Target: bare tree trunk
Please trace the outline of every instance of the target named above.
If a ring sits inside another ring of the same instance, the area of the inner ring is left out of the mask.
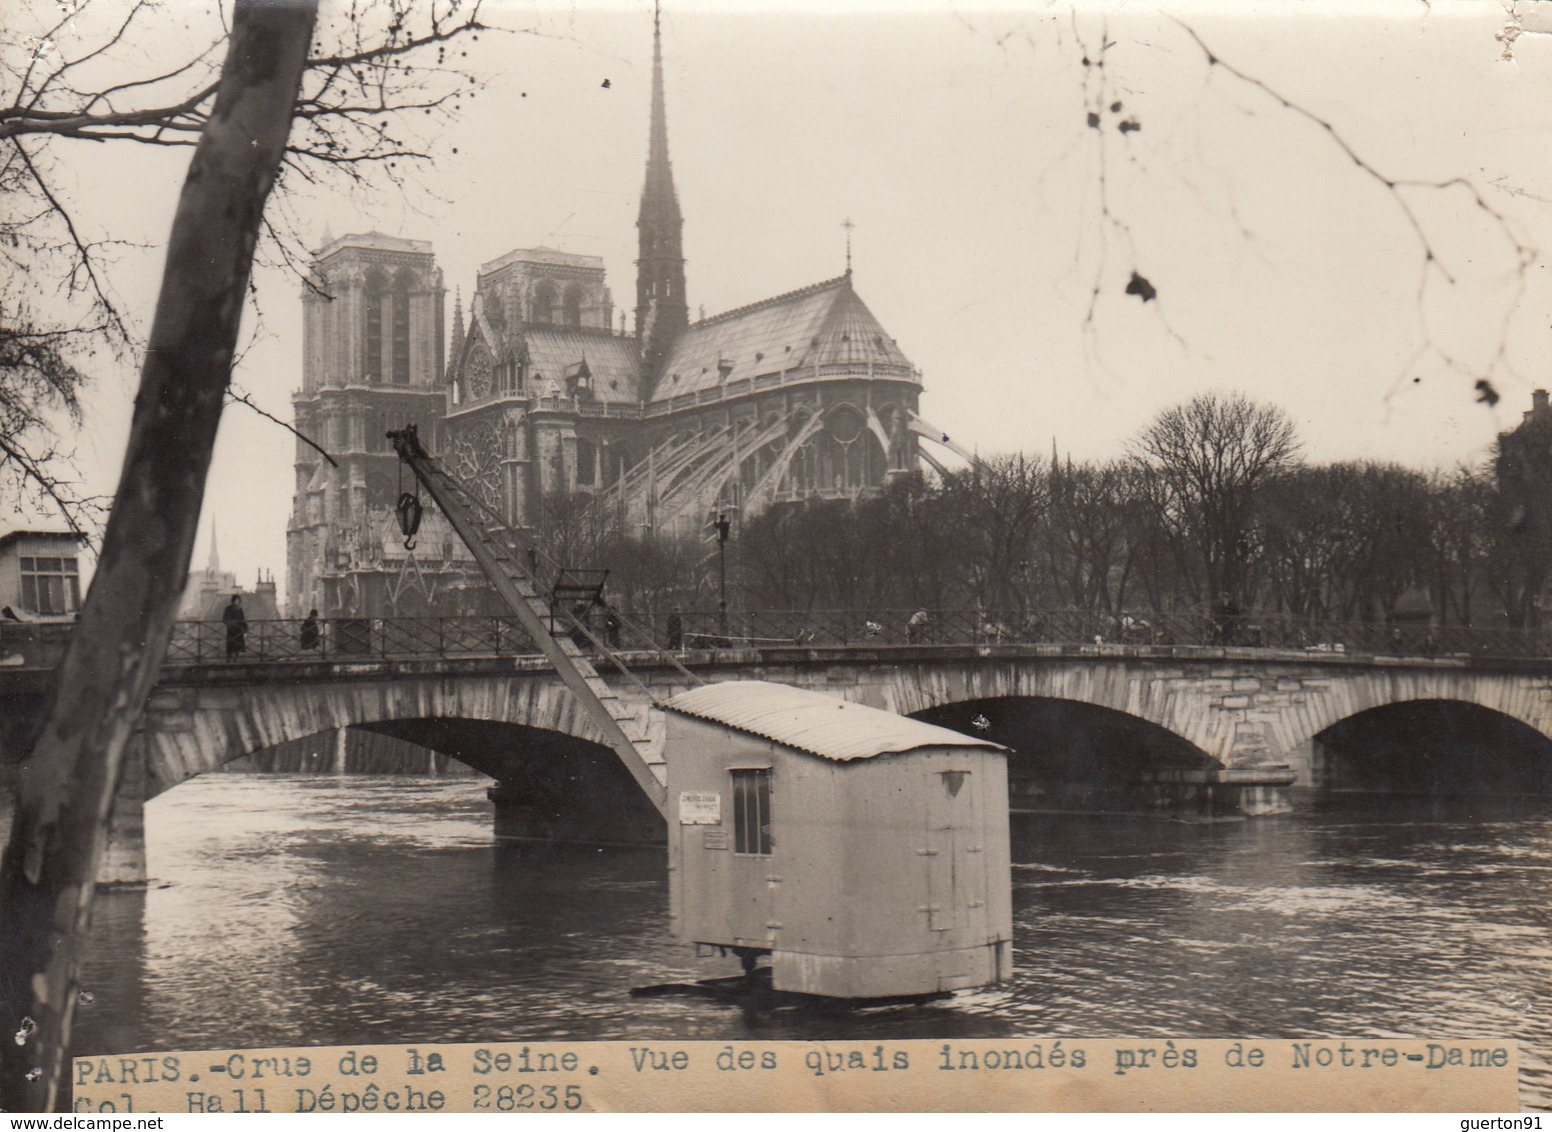
[[[190,558],[265,202],[279,170],[316,15],[316,0],[237,0],[217,100],[187,173],[169,243],[164,277],[136,403],[128,449],[94,582],[54,684],[42,729],[20,775],[14,826],[0,872],[0,995],[0,1109],[46,1112],[67,1099],[68,1038],[78,991],[76,981],[107,824],[125,749],[159,672]]]

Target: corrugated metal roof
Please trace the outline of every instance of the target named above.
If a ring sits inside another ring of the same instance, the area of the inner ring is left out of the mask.
[[[655,402],[718,386],[722,382],[814,366],[847,365],[911,368],[908,360],[851,287],[849,278],[844,276],[691,324],[675,341],[651,396]]]
[[[963,747],[1005,751],[1003,746],[896,714],[790,686],[760,681],[732,681],[707,685],[672,698],[665,706],[671,710],[754,734],[815,755],[841,762],[931,747]]]

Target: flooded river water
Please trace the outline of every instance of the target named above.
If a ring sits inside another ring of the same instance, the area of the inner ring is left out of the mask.
[[[478,780],[218,774],[190,780],[147,806],[151,882],[145,890],[109,892],[98,900],[85,984],[96,1000],[77,1015],[76,1053],[297,1045],[488,1040],[893,1038],[1051,1036],[1516,1038],[1521,1044],[1522,1104],[1552,1108],[1552,810],[1385,805],[1217,824],[1090,818],[1016,819],[1013,835],[1016,976],[1007,986],[927,1005],[853,1011],[790,1008],[759,1014],[701,1000],[630,997],[632,987],[733,973],[733,961],[701,960],[668,936],[665,855],[652,851],[572,851],[538,857],[494,845],[483,783]]]

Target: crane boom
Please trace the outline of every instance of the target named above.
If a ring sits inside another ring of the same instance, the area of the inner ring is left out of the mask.
[[[555,636],[548,627],[549,608],[523,563],[523,536],[484,507],[424,449],[413,425],[387,434],[396,452],[442,511],[494,588],[598,728],[604,739],[660,813],[667,813],[666,770],[661,751],[649,731],[650,715],[645,707],[638,713],[611,689],[569,636]]]

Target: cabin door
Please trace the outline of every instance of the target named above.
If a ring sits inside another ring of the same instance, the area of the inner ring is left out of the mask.
[[[934,931],[972,926],[985,919],[987,884],[979,796],[979,783],[969,769],[936,770],[927,775],[927,839],[929,927]]]
[[[731,883],[729,914],[732,935],[750,946],[762,946],[773,941],[776,890],[771,881],[773,844],[772,825],[772,771],[768,767],[730,770],[730,798],[732,810],[732,853],[728,861]]]

